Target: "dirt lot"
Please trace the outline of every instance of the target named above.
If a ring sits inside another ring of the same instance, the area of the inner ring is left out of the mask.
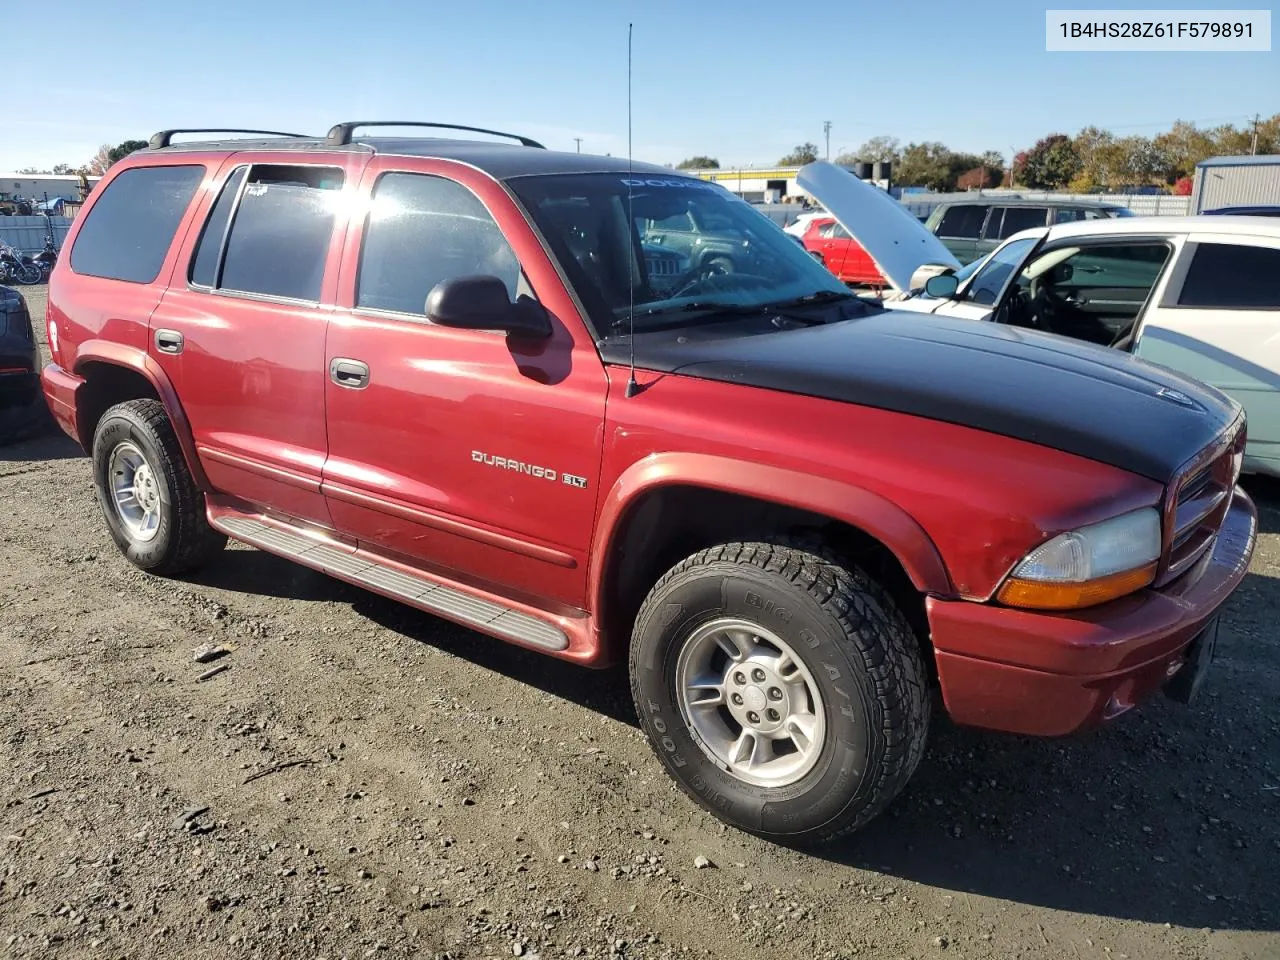
[[[623,676],[587,672],[525,653],[245,547],[231,548],[215,566],[190,582],[158,581],[131,568],[112,547],[92,496],[87,461],[59,434],[0,451],[0,765],[0,957],[615,957],[814,958],[856,957],[1280,958],[1280,667],[1280,486],[1250,483],[1263,509],[1265,532],[1250,576],[1231,604],[1207,695],[1189,709],[1162,700],[1104,731],[1067,742],[1040,742],[968,732],[937,720],[926,762],[904,796],[863,834],[813,855],[782,849],[722,828],[670,785],[637,731]],[[192,650],[210,639],[232,648],[226,672],[201,683]],[[32,289],[33,314],[43,315],[43,288]]]

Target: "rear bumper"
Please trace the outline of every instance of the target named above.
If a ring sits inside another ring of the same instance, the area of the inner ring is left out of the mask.
[[[1188,646],[1210,621],[1246,575],[1256,537],[1257,511],[1249,497],[1239,487],[1212,550],[1178,580],[1160,590],[1145,590],[1094,609],[1067,614],[1044,614],[978,603],[929,599],[928,610],[943,697],[949,714],[957,723],[1020,734],[1050,736],[1070,734],[1113,719],[1160,690],[1183,665]]]
[[[41,386],[49,409],[58,425],[72,439],[79,443],[80,439],[76,418],[77,404],[77,393],[84,383],[83,379],[66,371],[56,364],[50,363],[44,367],[40,375]]]
[[[21,436],[35,425],[42,413],[43,402],[40,391],[39,377],[36,373],[7,373],[0,373],[0,439]]]

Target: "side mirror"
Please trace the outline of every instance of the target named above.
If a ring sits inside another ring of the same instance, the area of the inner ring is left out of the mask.
[[[551,336],[552,328],[544,308],[532,298],[521,296],[513,303],[510,299],[505,285],[497,276],[474,275],[451,278],[440,282],[431,290],[426,300],[425,313],[430,322],[447,327],[476,330],[500,330],[513,337],[540,339]]]
[[[953,274],[931,276],[925,283],[924,290],[931,297],[938,299],[952,299],[958,290],[959,282]]]

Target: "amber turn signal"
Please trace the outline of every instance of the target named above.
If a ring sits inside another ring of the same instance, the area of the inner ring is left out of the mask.
[[[1005,605],[1027,609],[1054,610],[1072,610],[1096,605],[1131,593],[1148,585],[1153,581],[1158,564],[1153,562],[1141,567],[1082,582],[1069,582],[1035,581],[1011,577],[1004,582],[997,595],[997,600]]]

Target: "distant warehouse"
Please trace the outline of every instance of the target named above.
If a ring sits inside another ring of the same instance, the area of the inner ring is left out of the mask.
[[[1196,214],[1225,207],[1280,205],[1280,155],[1230,156],[1210,158],[1197,163],[1191,197],[1190,213]]]
[[[811,203],[812,197],[797,184],[797,176],[800,166],[773,166],[769,167],[748,167],[729,169],[707,169],[687,171],[703,179],[715,182],[752,203]],[[846,168],[862,179],[870,180],[885,189],[889,188],[890,163],[856,163]]]

